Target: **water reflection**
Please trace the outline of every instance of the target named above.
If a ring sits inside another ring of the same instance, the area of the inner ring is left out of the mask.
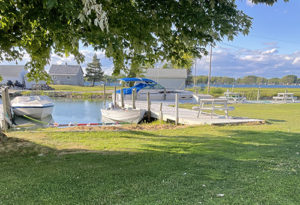
[[[76,100],[64,98],[54,98],[53,100],[55,105],[54,108],[52,118],[53,116],[53,121],[60,124],[71,123],[69,122],[76,123],[88,123],[101,122],[101,114],[100,109],[105,108],[107,107],[110,102],[111,101],[97,100]]]
[[[46,127],[50,124],[56,123],[61,124],[65,124],[74,123],[72,124],[81,123],[97,123],[101,122],[101,114],[100,109],[106,108],[111,101],[97,100],[83,100],[63,98],[52,98],[54,105],[53,115],[41,120],[29,119],[22,117],[16,117],[15,122],[19,128],[29,129],[33,129],[42,127]]]

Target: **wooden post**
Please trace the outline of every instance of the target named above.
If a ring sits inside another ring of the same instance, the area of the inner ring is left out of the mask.
[[[124,108],[125,107],[124,104],[124,89],[123,88],[119,91],[121,91],[121,107]]]
[[[11,123],[12,118],[11,107],[9,95],[8,87],[4,87],[6,88],[2,89],[2,96],[3,112],[3,119],[2,124],[4,132],[5,130],[6,132],[8,128]]]
[[[106,87],[104,83],[103,85],[103,91],[104,99],[106,99]]]
[[[162,103],[160,103],[160,117],[159,115],[160,119],[161,123],[163,120],[163,116],[162,107]]]
[[[136,103],[135,105],[136,95],[136,89],[135,87],[132,91],[132,108],[135,109],[136,109]]]
[[[114,86],[114,97],[113,101],[114,103],[114,107],[117,107],[117,100],[116,95],[117,97],[116,92],[116,86]]]
[[[151,93],[147,92],[147,118],[149,122],[151,118],[151,107],[150,94]]]
[[[164,88],[164,100],[166,100],[166,88]]]
[[[178,98],[178,93],[176,93],[175,102],[175,112],[176,116],[175,121],[175,125],[178,125],[179,119],[178,104],[179,99]]]
[[[285,90],[284,99],[285,103],[287,103],[287,92],[288,92],[286,88]]]

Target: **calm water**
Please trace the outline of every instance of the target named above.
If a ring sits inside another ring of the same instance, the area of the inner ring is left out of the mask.
[[[69,99],[63,98],[65,99],[60,99],[54,98],[53,101],[55,105],[54,108],[52,116],[54,122],[61,123],[59,124],[70,123],[92,123],[101,122],[101,116],[100,109],[105,108],[107,107],[109,102],[111,101],[95,100],[75,100]]]
[[[230,88],[234,87],[235,88],[300,88],[300,85],[230,85],[226,84],[228,85],[220,84],[222,85],[218,84],[214,84],[210,86],[215,87]],[[195,86],[204,88],[208,85],[204,84],[198,84]],[[189,86],[192,87],[193,87],[193,85]]]
[[[101,122],[101,114],[100,109],[108,107],[108,104],[112,101],[96,100],[75,100],[64,98],[52,98],[54,103],[54,107],[52,117],[48,117],[42,120],[46,123],[53,123],[55,122],[60,124],[77,123],[97,123]],[[30,123],[36,124],[38,127],[42,125],[40,124],[22,117],[15,118],[15,123],[19,125],[21,124]],[[2,101],[0,98],[0,102],[2,105]]]

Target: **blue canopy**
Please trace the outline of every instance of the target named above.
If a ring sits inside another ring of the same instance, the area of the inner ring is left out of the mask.
[[[135,88],[137,93],[142,89],[148,86],[149,86],[149,84],[141,83],[138,84],[132,87],[128,88],[123,88],[123,91],[124,95],[128,95],[132,94],[133,89]],[[121,88],[120,90],[117,90],[116,93],[120,93],[121,92]]]
[[[156,82],[150,79],[144,78],[123,78],[118,80],[126,82],[132,82],[143,81],[147,83],[155,83],[156,85]]]

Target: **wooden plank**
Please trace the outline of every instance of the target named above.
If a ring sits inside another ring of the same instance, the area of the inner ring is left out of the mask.
[[[263,123],[264,120],[244,118],[234,118],[229,116],[226,119],[226,115],[212,115],[212,117],[207,113],[201,113],[197,119],[198,111],[194,110],[186,109],[182,108],[178,108],[178,124],[197,125],[202,125],[207,124],[212,125],[225,124],[229,124],[252,123]],[[161,109],[163,110],[163,117],[162,117],[164,121],[170,120],[176,122],[176,115],[174,111],[174,106],[174,102],[166,101],[161,102],[157,101],[151,101],[151,116],[154,118],[160,119]],[[148,105],[147,101],[136,101],[136,108],[140,109],[144,109],[148,112]],[[131,103],[129,99],[129,101],[125,101],[125,107],[131,107]],[[170,107],[171,104],[173,107]],[[160,109],[161,103],[162,105]]]

